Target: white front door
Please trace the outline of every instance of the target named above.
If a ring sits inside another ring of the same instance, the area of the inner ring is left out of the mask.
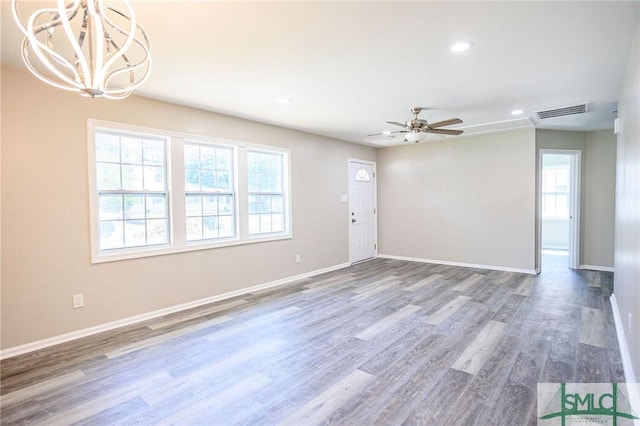
[[[349,209],[350,231],[350,252],[351,264],[376,257],[377,253],[376,232],[376,188],[375,163],[356,160],[349,160]]]

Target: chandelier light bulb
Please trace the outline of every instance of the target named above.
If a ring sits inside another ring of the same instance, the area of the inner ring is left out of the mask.
[[[65,4],[65,0],[56,0],[56,6],[34,10],[26,21],[21,21],[18,4],[30,4],[25,0],[12,0],[12,13],[18,26],[25,36],[21,49],[23,59],[28,69],[38,78],[44,82],[60,89],[74,91],[88,97],[123,98],[128,96],[147,79],[151,68],[150,46],[148,37],[136,20],[133,9],[127,0],[75,0]]]

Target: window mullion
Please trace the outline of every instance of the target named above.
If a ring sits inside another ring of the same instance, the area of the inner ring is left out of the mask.
[[[235,170],[237,170],[236,177],[236,186],[237,199],[236,203],[238,211],[237,219],[238,225],[238,230],[240,239],[247,239],[249,236],[249,230],[248,199],[249,195],[248,190],[248,179],[247,156],[247,148],[243,146],[237,148],[237,161]]]
[[[171,172],[170,185],[172,195],[170,198],[171,202],[170,206],[172,229],[172,246],[184,246],[186,243],[186,221],[185,188],[184,147],[184,139],[173,137],[170,141],[170,149],[171,155],[169,156],[171,160],[170,167]]]

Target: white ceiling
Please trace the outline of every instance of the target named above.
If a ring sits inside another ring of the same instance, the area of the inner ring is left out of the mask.
[[[385,137],[367,138],[367,134],[397,129],[384,122],[409,120],[411,106],[429,107],[420,116],[432,122],[453,117],[461,117],[468,132],[533,125],[540,128],[587,130],[612,128],[614,112],[640,11],[640,2],[518,2],[358,2],[294,2],[132,1],[139,21],[151,39],[153,68],[149,79],[136,94],[345,140],[379,146],[402,143],[402,137],[387,141]],[[23,67],[19,54],[20,34],[12,20],[8,1],[2,0],[2,63]],[[591,113],[542,121],[535,119],[535,111],[571,105],[589,101]],[[460,40],[473,41],[474,47],[462,55],[449,53],[449,45]],[[284,106],[275,102],[279,98],[289,98],[293,102]],[[510,114],[516,107],[526,112],[518,118]]]

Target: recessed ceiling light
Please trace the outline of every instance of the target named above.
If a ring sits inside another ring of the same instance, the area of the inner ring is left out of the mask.
[[[276,100],[277,103],[282,105],[289,104],[293,101],[292,100],[288,98],[280,98]]]
[[[383,131],[382,134],[385,135],[390,135],[391,133],[391,131]]]
[[[453,52],[457,53],[465,51],[469,49],[472,45],[472,43],[467,41],[463,41],[465,42],[458,42],[454,44],[450,47],[450,51]]]
[[[518,115],[523,114],[524,111],[521,109],[516,109],[511,112],[512,115]]]

